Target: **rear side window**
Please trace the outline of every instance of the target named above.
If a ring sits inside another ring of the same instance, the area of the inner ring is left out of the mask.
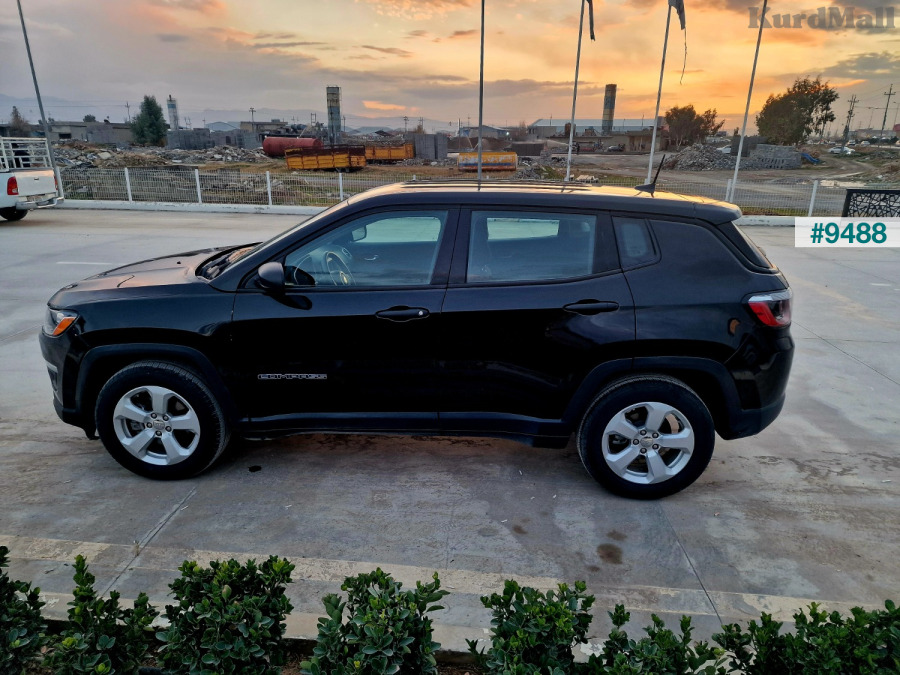
[[[597,239],[597,216],[589,214],[497,210],[499,211],[472,211],[467,272],[467,282],[511,282],[576,278],[593,274],[595,270],[594,255]]]
[[[626,269],[653,262],[658,258],[657,251],[646,220],[632,217],[613,217],[613,223],[622,267]]]
[[[744,232],[732,222],[727,222],[719,225],[718,229],[741,253],[748,261],[757,266],[769,269],[774,269],[774,265],[766,258],[763,252]]]

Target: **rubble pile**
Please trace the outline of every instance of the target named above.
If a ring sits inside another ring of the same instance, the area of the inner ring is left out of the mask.
[[[201,165],[221,163],[258,163],[272,161],[259,149],[249,149],[226,146],[219,146],[202,150],[187,150],[160,148],[131,148],[127,150],[78,142],[69,142],[62,144],[55,144],[53,150],[58,164],[62,167],[86,168],[91,167],[109,168],[166,166],[174,164]]]
[[[664,168],[688,171],[703,171],[733,169],[735,163],[733,157],[718,151],[713,147],[700,144],[695,144],[668,158],[665,163]],[[742,160],[742,168],[747,168],[744,163]]]

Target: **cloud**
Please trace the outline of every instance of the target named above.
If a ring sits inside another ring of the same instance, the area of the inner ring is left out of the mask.
[[[473,37],[479,35],[479,31],[476,29],[469,30],[455,30],[452,34],[448,36],[448,39],[457,39]]]
[[[297,34],[292,32],[282,32],[278,33],[268,32],[258,32],[254,37],[254,39],[290,40],[298,36]]]
[[[825,68],[824,74],[833,77],[843,77],[867,80],[880,76],[892,76],[900,70],[900,55],[885,51],[879,52],[858,53],[838,62],[832,66]]]
[[[289,42],[279,42],[257,43],[252,43],[251,47],[258,49],[280,49],[307,46],[323,46],[328,43],[313,41],[291,41]]]
[[[226,9],[225,4],[222,0],[148,0],[150,4],[171,9],[178,9],[198,12],[202,14],[209,14],[220,13]]]
[[[362,103],[366,109],[383,111],[406,110],[406,106],[399,105],[369,100],[363,100]]]
[[[180,34],[165,33],[161,33],[156,35],[156,36],[160,41],[170,43],[184,42],[189,40],[188,36]]]
[[[408,32],[407,36],[413,38],[424,38],[429,36],[429,32],[425,30],[419,29]]]
[[[377,13],[386,15],[415,20],[424,20],[429,19],[436,15],[441,15],[454,11],[470,7],[473,5],[474,0],[356,0],[373,6]]]
[[[371,45],[361,45],[361,48],[371,50],[390,55],[398,56],[402,58],[408,58],[413,56],[413,52],[393,47],[379,47]]]

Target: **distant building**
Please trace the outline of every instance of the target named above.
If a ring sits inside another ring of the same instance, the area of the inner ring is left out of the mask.
[[[639,118],[613,119],[609,134],[604,134],[604,120],[600,118],[581,119],[575,118],[576,135],[583,135],[590,130],[597,136],[609,135],[613,136],[652,129],[653,123],[652,118]],[[564,135],[566,126],[571,120],[563,119],[542,119],[537,120],[528,127],[528,133],[538,138],[546,138]],[[665,118],[661,116],[658,120],[658,128],[665,127]]]
[[[51,141],[70,140],[76,140],[98,144],[130,145],[133,141],[133,136],[130,124],[126,123],[69,121],[54,121],[49,123],[50,132],[49,137]],[[41,125],[36,124],[31,126],[35,135],[43,136],[43,129]]]

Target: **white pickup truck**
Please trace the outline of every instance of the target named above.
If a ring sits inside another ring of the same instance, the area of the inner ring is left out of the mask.
[[[22,219],[30,209],[53,206],[62,200],[50,159],[48,143],[43,138],[28,138],[0,137],[0,217],[8,221],[16,221]]]

